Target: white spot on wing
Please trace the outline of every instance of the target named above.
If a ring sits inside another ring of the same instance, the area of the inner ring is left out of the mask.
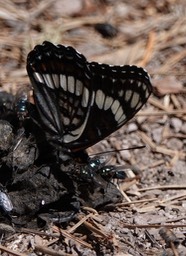
[[[113,102],[113,98],[109,96],[107,96],[105,100],[104,106],[104,110],[108,110],[111,106]]]
[[[78,114],[76,115],[83,116],[84,113],[80,107],[78,107],[77,113]]]
[[[135,81],[133,79],[129,79],[129,81],[131,84]]]
[[[139,101],[135,108],[136,108],[136,110],[140,109],[142,105],[143,105],[141,101]]]
[[[119,98],[120,96],[121,98],[124,94],[124,90],[122,90],[118,91]]]
[[[125,100],[127,103],[130,99],[132,95],[132,90],[127,90],[125,93]]]
[[[75,89],[75,80],[73,76],[69,76],[67,77],[68,83],[68,91],[72,93],[74,93]]]
[[[67,117],[63,117],[63,123],[66,127],[67,126],[70,124],[70,119]]]
[[[125,114],[123,114],[118,121],[118,125],[119,125],[124,122],[125,122],[126,118],[127,118]]]
[[[82,94],[83,86],[82,82],[80,80],[76,80],[75,92],[76,96],[80,96]]]
[[[116,69],[112,68],[111,72],[112,71],[114,73],[118,72],[117,71]],[[114,67],[115,66],[110,66],[113,67]]]
[[[112,105],[111,107],[113,115],[114,113],[114,116],[117,111],[120,105],[119,101],[117,100],[115,100]]]
[[[33,75],[36,81],[40,83],[44,83],[44,82],[43,78],[41,74],[37,72],[34,72]]]
[[[72,123],[72,124],[77,125],[79,124],[80,120],[77,118],[73,118]]]
[[[105,97],[104,93],[100,90],[97,90],[95,97],[95,101],[99,109],[103,109],[103,105],[104,103]]]
[[[87,107],[88,106],[89,96],[89,92],[87,88],[85,86],[84,88],[82,98],[82,99],[81,103],[82,107]]]
[[[77,135],[75,136],[69,135],[71,134],[67,134],[63,136],[63,142],[67,144],[73,141],[77,140]]]
[[[118,123],[118,121],[121,117],[123,114],[123,110],[122,106],[120,106],[115,115],[115,119]]]
[[[141,82],[139,80],[137,83],[138,88],[142,87],[141,86]]]
[[[55,88],[54,85],[52,78],[50,74],[43,74],[43,76],[45,83],[49,88],[54,89]]]
[[[67,91],[67,80],[65,75],[60,74],[60,84],[61,88],[65,91]]]
[[[131,103],[131,108],[135,108],[139,102],[140,97],[138,93],[134,92],[132,97],[131,101],[130,105]]]
[[[91,102],[91,106],[93,106],[95,98],[95,92],[93,90]]]
[[[150,97],[149,96],[149,91],[147,89],[145,93],[146,98]]]
[[[56,88],[59,88],[59,75],[55,74],[52,74],[53,81]]]

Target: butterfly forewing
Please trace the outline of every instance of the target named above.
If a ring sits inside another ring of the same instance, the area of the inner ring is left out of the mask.
[[[147,72],[142,69],[135,66],[111,66],[104,64],[99,64],[94,62],[88,63],[86,58],[71,47],[65,47],[61,45],[56,46],[48,42],[42,44],[37,46],[29,53],[27,63],[27,70],[34,89],[34,93],[35,103],[40,114],[41,122],[44,125],[50,136],[56,143],[61,143],[64,147],[74,151],[82,150],[98,142],[119,128],[133,117],[146,102],[151,93],[152,87]]]
[[[48,42],[41,45],[36,46],[32,52],[28,55],[27,70],[33,86],[35,103],[40,114],[41,122],[52,137],[52,139],[60,141],[65,145],[77,140],[82,134],[87,123],[89,113],[91,105],[92,91],[89,73],[84,56],[78,53],[72,47],[56,46]]]

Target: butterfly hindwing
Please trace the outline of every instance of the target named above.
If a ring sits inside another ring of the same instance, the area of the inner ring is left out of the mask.
[[[132,118],[146,102],[151,92],[151,84],[147,72],[142,69],[135,66],[131,66],[127,65],[123,66],[111,66],[103,64],[91,63],[89,64],[92,76],[93,76],[92,81],[95,94],[95,99],[89,115],[90,117],[92,114],[93,124],[99,129],[99,133],[107,135],[119,128]],[[94,116],[99,117],[95,119]]]
[[[67,47],[60,45],[55,46],[47,41],[42,44],[37,46],[29,53],[27,63],[27,70],[33,86],[34,92],[35,103],[41,118],[41,122],[52,138],[57,143],[62,143],[64,147],[74,151],[82,150],[98,142],[119,128],[132,118],[146,102],[152,90],[152,88],[149,77],[146,71],[135,66],[111,66],[104,64],[100,64],[93,62],[88,62],[85,57],[76,51],[71,47]]]

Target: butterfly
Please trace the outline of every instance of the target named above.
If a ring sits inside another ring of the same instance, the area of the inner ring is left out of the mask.
[[[147,101],[152,91],[152,87],[148,73],[142,68],[135,66],[126,65],[122,66],[113,66],[105,64],[99,64],[95,62],[88,62],[85,57],[70,46],[55,45],[50,42],[46,41],[41,45],[36,45],[34,49],[28,54],[27,61],[27,71],[33,87],[33,92],[35,104],[39,114],[41,125],[48,137],[54,144],[58,144],[70,152],[79,152],[95,144],[109,135],[118,129],[131,119],[141,108]]]

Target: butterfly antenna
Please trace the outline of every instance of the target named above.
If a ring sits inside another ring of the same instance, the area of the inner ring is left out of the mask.
[[[113,153],[115,153],[127,150],[131,150],[145,148],[146,147],[144,144],[143,146],[139,146],[128,148],[116,150],[109,150],[105,152],[100,152],[93,154],[88,155],[90,156],[95,156],[108,154]]]

